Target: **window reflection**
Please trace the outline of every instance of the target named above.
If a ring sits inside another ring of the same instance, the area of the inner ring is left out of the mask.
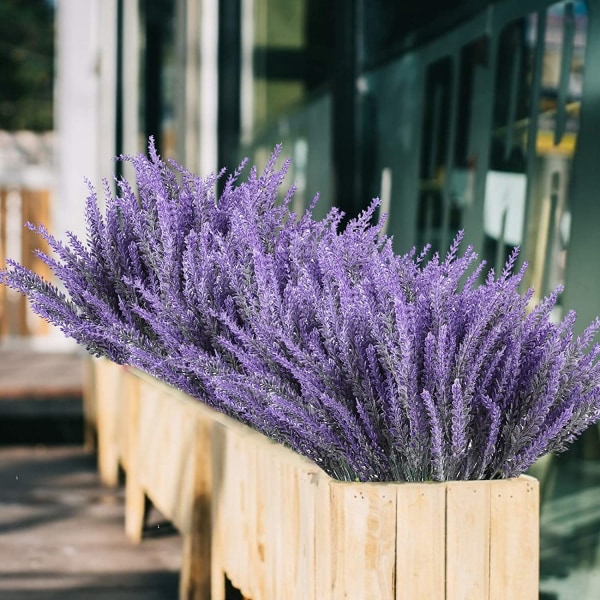
[[[174,158],[176,153],[176,146],[174,122],[176,95],[177,88],[176,81],[175,26],[175,3],[171,0],[143,0],[140,5],[143,38],[142,55],[141,59],[143,66],[141,81],[142,89],[140,110],[143,124],[141,147],[145,147],[149,136],[153,136],[159,152],[165,157]]]
[[[484,253],[491,264],[500,267],[514,244],[522,246],[524,257],[530,265],[525,284],[536,289],[535,302],[563,282],[570,227],[570,218],[567,198],[571,165],[578,131],[587,25],[587,12],[585,2],[558,2],[546,10],[512,22],[502,32],[499,39],[496,67],[496,89],[490,157],[490,170],[487,175],[484,211]]]
[[[480,118],[487,101],[481,94],[482,80],[489,56],[489,40],[487,36],[481,36],[464,46],[454,59],[448,56],[430,65],[426,73],[424,117],[423,124],[419,203],[417,214],[417,245],[431,244],[434,250],[444,250],[456,233],[463,225],[463,212],[475,204],[477,167],[480,160],[478,139],[481,134]]]
[[[570,235],[570,214],[568,198],[572,166],[579,128],[588,15],[585,2],[557,2],[545,10],[514,21],[505,27],[499,37],[496,67],[496,88],[490,155],[490,169],[487,174],[484,207],[485,255],[491,263],[500,266],[513,244],[521,245],[524,258],[529,264],[524,284],[535,289],[534,303],[563,283]],[[600,482],[598,429],[591,429],[569,452],[558,457],[545,457],[533,470],[542,485],[541,534],[541,597],[560,599],[575,597],[595,598],[594,581],[598,579],[597,561],[600,515],[597,509]]]
[[[483,229],[484,233],[484,254],[488,261],[496,270],[501,269],[513,247],[523,243],[523,226],[525,214],[527,177],[527,159],[531,105],[533,101],[532,90],[534,83],[535,41],[528,43],[528,19],[519,19],[506,26],[499,36],[496,61],[495,88],[492,123],[493,131],[491,141],[489,170],[486,176]]]
[[[428,67],[426,79],[421,164],[421,186],[417,218],[417,245],[422,246],[429,242],[435,249],[443,247],[447,232],[448,211],[446,194],[448,141],[450,133],[451,117],[450,111],[453,79],[452,62],[448,56]]]
[[[571,168],[579,126],[585,48],[588,17],[585,2],[563,2],[554,5],[547,10],[546,23],[535,151],[536,169],[533,175],[534,191],[531,196],[531,211],[542,216],[537,222],[530,218],[527,236],[536,241],[535,247],[528,252],[528,257],[533,266],[530,283],[544,295],[564,282],[564,269],[570,229],[570,218],[567,195]]]
[[[331,0],[311,0],[303,2],[288,2],[284,0],[253,0],[253,30],[250,34],[253,51],[252,65],[253,77],[252,103],[254,111],[251,127],[258,128],[271,123],[286,111],[307,100],[308,95],[329,80],[333,67],[333,4]]]
[[[483,86],[481,82],[488,67],[490,45],[488,36],[481,36],[463,47],[460,52],[460,68],[458,88],[457,118],[457,132],[456,136],[450,193],[451,200],[459,211],[472,207],[475,201],[476,190],[475,185],[475,176],[476,168],[481,159],[478,153],[478,145],[477,140],[480,133],[481,125],[478,121],[481,114],[488,105],[487,97],[481,91]],[[462,226],[457,218],[450,224],[457,229]]]

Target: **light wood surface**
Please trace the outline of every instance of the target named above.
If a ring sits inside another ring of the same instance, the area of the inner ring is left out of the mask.
[[[396,526],[397,537],[396,554],[396,571],[404,576],[401,582],[397,581],[396,598],[445,598],[445,550],[446,490],[444,486],[430,483],[412,483],[397,487],[397,503]]]
[[[98,431],[99,464],[108,483],[113,483],[114,461],[126,470],[127,532],[134,541],[141,541],[145,496],[184,534],[184,547],[180,586],[180,600],[225,600],[225,576],[249,600],[335,600],[342,599],[421,600],[431,598],[446,600],[535,600],[538,594],[539,528],[538,481],[524,476],[513,480],[433,483],[356,483],[334,481],[309,460],[144,374],[95,360],[94,397]]]

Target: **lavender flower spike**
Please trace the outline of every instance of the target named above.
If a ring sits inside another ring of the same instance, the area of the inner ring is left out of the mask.
[[[215,197],[215,183],[224,173],[204,179],[158,157],[151,139],[148,156],[127,157],[135,169],[137,182],[119,181],[117,196],[106,186],[106,209],[101,212],[93,189],[86,202],[87,240],[70,235],[62,242],[41,227],[36,230],[49,244],[52,255],[39,254],[52,270],[55,281],[46,281],[11,260],[0,275],[2,283],[27,295],[35,310],[93,353],[136,366],[305,455],[336,478],[364,481],[406,481],[499,478],[519,475],[544,453],[561,451],[584,430],[600,418],[600,347],[592,342],[600,324],[597,320],[578,339],[573,336],[574,313],[557,325],[549,319],[558,291],[529,312],[530,292],[518,292],[524,271],[515,271],[517,250],[496,278],[469,247],[460,255],[461,232],[445,257],[428,257],[428,250],[398,255],[374,218],[378,202],[341,228],[342,214],[334,209],[321,221],[311,216],[316,200],[303,216],[290,213],[294,189],[282,190],[288,163],[278,170],[279,147],[261,174],[253,167],[244,180],[245,162],[227,179],[221,197]]]

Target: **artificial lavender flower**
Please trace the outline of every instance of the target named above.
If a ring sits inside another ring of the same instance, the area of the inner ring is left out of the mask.
[[[116,196],[105,186],[106,210],[102,215],[93,189],[86,202],[87,241],[68,234],[65,244],[38,227],[54,254],[42,255],[65,291],[10,260],[2,276],[3,283],[28,295],[34,309],[92,352],[142,369],[314,460],[334,478],[365,481],[414,481],[513,477],[523,472],[542,454],[561,451],[587,427],[600,418],[600,348],[593,343],[597,320],[578,338],[573,337],[574,313],[557,325],[549,318],[559,290],[528,311],[531,292],[519,294],[524,269],[515,272],[516,250],[499,276],[485,270],[471,247],[459,255],[460,232],[445,258],[427,252],[398,255],[373,219],[378,202],[342,227],[343,215],[334,209],[322,220],[313,219],[311,210],[297,216],[289,210],[294,190],[281,194],[287,163],[277,171],[278,148],[260,176],[255,168],[240,182],[244,164],[228,178],[219,199],[214,193],[217,177],[199,178],[174,163],[167,165],[157,155],[151,141],[149,156],[129,157],[137,176],[137,189],[120,179]]]

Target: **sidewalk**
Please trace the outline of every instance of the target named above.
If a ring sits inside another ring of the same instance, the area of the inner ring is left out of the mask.
[[[42,352],[25,349],[2,349],[0,353],[0,599],[6,600],[177,600],[182,539],[156,511],[150,512],[145,538],[140,546],[131,545],[124,532],[124,489],[108,489],[101,486],[97,475],[96,456],[83,450],[82,394],[83,390],[83,356],[76,353]]]
[[[0,349],[0,397],[8,399],[42,399],[46,398],[65,399],[81,396],[83,380],[83,355],[75,352],[36,351],[24,349]]]
[[[0,349],[0,446],[42,443],[48,444],[83,443],[83,421],[82,404],[83,382],[83,355],[72,352],[35,351],[24,349]]]
[[[140,546],[133,546],[126,538],[124,532],[124,501],[122,488],[114,491],[100,486],[96,471],[95,457],[79,447],[29,448],[0,448],[0,599],[12,600],[176,600],[181,547],[181,538],[156,512],[151,512],[144,541]]]

